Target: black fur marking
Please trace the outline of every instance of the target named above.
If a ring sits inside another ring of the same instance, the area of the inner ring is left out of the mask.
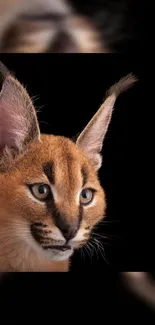
[[[67,165],[68,171],[68,176],[70,184],[71,184],[72,180],[72,173],[71,164],[73,160],[72,156],[68,153],[66,156]]]
[[[52,233],[52,230],[47,230],[35,228],[35,232],[39,234],[39,233],[45,235],[43,234],[48,234]],[[34,227],[33,228],[34,230]]]
[[[36,224],[32,224],[30,230],[31,228],[31,232],[35,240],[41,244],[42,244],[43,241],[46,241],[48,244],[48,241],[51,242],[51,238],[46,237],[45,235],[47,235],[53,232],[51,231],[53,230],[45,230],[44,227],[48,226],[41,223],[34,223]],[[38,226],[41,227],[43,228],[41,229],[39,229]]]
[[[37,226],[41,227],[45,227],[49,226],[40,222],[35,223],[33,225],[37,227]]]
[[[54,175],[53,164],[51,162],[47,162],[43,167],[43,170],[45,174],[49,180],[51,184],[54,184],[55,183],[54,179]]]
[[[34,238],[37,242],[41,244],[42,235],[41,237],[40,233],[37,232],[35,226],[33,225],[32,224],[30,230],[31,228],[31,232]]]
[[[67,245],[62,245],[64,246],[58,245],[48,245],[50,246],[46,246],[42,247],[46,250],[47,249],[56,249],[62,251],[70,250],[71,248],[71,246]]]
[[[81,186],[83,186],[87,183],[88,177],[87,170],[83,167],[81,171],[83,179],[83,185]]]
[[[79,223],[79,228],[82,220],[83,212],[83,207],[81,204],[79,207],[79,217],[78,215]]]

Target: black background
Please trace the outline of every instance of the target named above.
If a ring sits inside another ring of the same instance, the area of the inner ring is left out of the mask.
[[[17,305],[21,296],[24,301],[24,308],[26,295],[34,297],[34,305],[36,301],[36,291],[38,291],[38,302],[43,304],[44,308],[38,312],[29,301],[27,308],[32,310],[38,320],[41,316],[47,323],[48,315],[49,307],[51,301],[51,311],[54,305],[55,315],[59,306],[59,317],[55,323],[59,323],[61,318],[65,317],[66,323],[73,324],[79,319],[81,311],[88,301],[88,308],[85,308],[83,322],[92,324],[107,323],[107,319],[113,319],[113,323],[131,323],[135,309],[139,317],[144,320],[145,309],[141,310],[121,287],[118,271],[131,270],[153,270],[153,246],[152,227],[151,223],[153,218],[149,211],[151,204],[145,206],[150,188],[144,186],[145,179],[149,177],[150,170],[146,169],[145,161],[149,159],[148,146],[151,142],[152,134],[151,121],[153,121],[152,104],[153,84],[150,79],[153,74],[152,61],[137,56],[105,55],[59,55],[1,55],[0,59],[26,87],[30,95],[34,97],[35,108],[42,108],[38,115],[42,133],[50,133],[72,137],[81,131],[102,103],[106,90],[120,78],[131,72],[137,76],[139,80],[136,85],[118,98],[111,123],[103,147],[103,165],[99,173],[101,182],[105,190],[107,198],[107,218],[110,222],[97,228],[99,233],[110,237],[104,241],[106,263],[100,253],[91,260],[85,252],[85,260],[81,258],[80,251],[73,257],[71,271],[66,278],[59,278],[55,275],[14,275],[14,282],[6,283],[1,292],[6,293],[2,301],[7,303],[9,294],[9,302],[14,299],[14,290],[16,290]],[[72,305],[74,317],[70,317],[71,307]],[[17,317],[17,311],[14,306],[14,317]],[[53,281],[56,285],[56,289],[52,286]],[[126,316],[122,311],[122,303]],[[82,296],[77,300],[77,294]],[[113,313],[108,314],[112,308]],[[105,305],[104,313],[101,312]],[[101,293],[102,299],[98,299]]]

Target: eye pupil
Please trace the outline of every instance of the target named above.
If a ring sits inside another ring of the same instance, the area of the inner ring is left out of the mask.
[[[82,197],[85,199],[89,199],[89,192],[85,190],[85,191],[82,192]]]
[[[38,189],[39,194],[46,194],[47,190],[48,189],[44,186],[46,185],[40,185]]]

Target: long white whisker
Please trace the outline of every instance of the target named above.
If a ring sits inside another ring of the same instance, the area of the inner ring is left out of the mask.
[[[109,264],[105,257],[105,251],[103,245],[104,244],[101,244],[95,237],[94,240],[96,243],[101,254],[103,258],[106,262],[108,264]]]
[[[81,253],[84,260],[85,261],[84,248],[85,247],[81,247]]]
[[[89,250],[87,249],[87,245],[84,246],[84,247],[89,257],[90,255],[91,257]]]
[[[93,245],[94,248],[94,250],[96,254],[96,256],[98,260],[98,252],[100,252],[98,251],[98,247],[96,248],[97,245],[96,245],[96,242],[94,241],[94,239],[89,240],[92,241],[93,244],[90,245]],[[94,245],[93,244],[94,244]]]
[[[92,248],[92,256],[94,254],[94,250],[96,253],[94,245],[89,241],[88,243]]]
[[[113,238],[109,238],[109,237],[101,234],[95,233],[97,232],[92,232],[92,236],[93,235],[100,237],[104,239],[111,240],[113,240]]]
[[[92,251],[90,245],[89,247],[89,242],[87,242],[86,246],[90,252],[90,258],[92,264]]]

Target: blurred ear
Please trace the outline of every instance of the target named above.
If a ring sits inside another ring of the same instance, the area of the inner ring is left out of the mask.
[[[136,82],[136,78],[131,74],[123,78],[117,83],[109,89],[107,93],[107,97],[99,109],[79,136],[76,143],[78,147],[80,147],[90,160],[97,171],[101,166],[102,162],[102,158],[100,154],[103,144],[104,139],[111,119],[114,106],[117,96],[129,88]]]
[[[24,88],[8,71],[3,64],[0,64],[0,72],[1,76],[2,86],[0,94],[0,160],[3,156],[3,153],[7,150],[8,153],[16,153],[20,154],[25,150],[30,142],[36,139],[39,139],[40,135],[39,127],[34,107],[30,98],[28,94]]]

